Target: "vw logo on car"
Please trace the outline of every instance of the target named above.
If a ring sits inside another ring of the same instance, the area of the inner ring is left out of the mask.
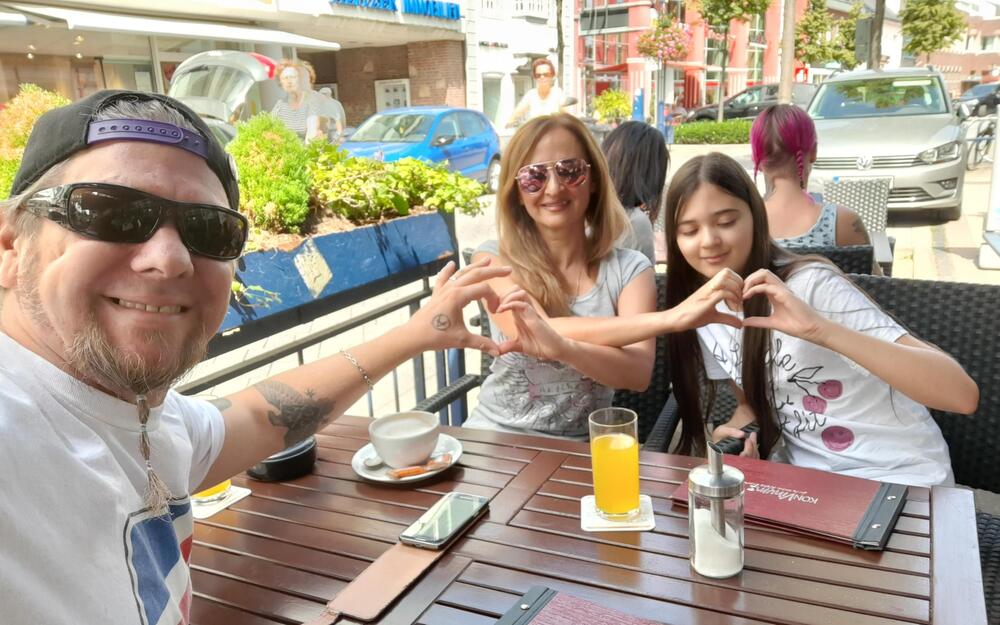
[[[872,168],[873,164],[873,157],[866,155],[864,156],[860,156],[856,161],[856,165],[858,170],[867,170]]]

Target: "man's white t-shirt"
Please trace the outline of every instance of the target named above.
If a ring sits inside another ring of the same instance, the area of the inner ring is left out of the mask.
[[[3,507],[0,526],[0,620],[5,623],[84,623],[161,625],[187,623],[191,599],[189,563],[193,530],[189,492],[199,485],[221,449],[225,430],[220,412],[208,403],[169,392],[163,404],[153,409],[149,419],[152,466],[173,493],[168,515],[156,517],[142,507],[148,477],[138,449],[139,425],[136,407],[83,384],[0,332],[0,501]]]
[[[784,444],[772,454],[772,459],[853,476],[919,486],[954,483],[948,448],[938,427],[925,406],[919,404],[843,355],[781,332],[773,331],[771,350],[767,357],[774,386],[774,400]],[[789,289],[823,316],[849,328],[892,343],[908,333],[842,274],[826,264],[814,263],[797,270],[786,282]],[[709,379],[730,379],[742,387],[741,364],[743,331],[723,324],[710,324],[697,331]],[[718,309],[729,313],[723,302]]]

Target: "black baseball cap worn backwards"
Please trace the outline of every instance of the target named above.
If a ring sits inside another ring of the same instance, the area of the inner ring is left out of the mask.
[[[239,210],[238,178],[234,162],[217,141],[204,121],[187,106],[168,96],[137,91],[103,90],[66,106],[48,111],[37,120],[31,133],[11,189],[11,197],[20,194],[52,167],[80,151],[100,142],[112,140],[137,140],[171,145],[186,150],[203,158],[222,184],[226,192],[230,208]],[[178,112],[196,129],[195,133],[169,123],[132,119],[94,120],[96,113],[122,100],[127,101],[159,101]]]

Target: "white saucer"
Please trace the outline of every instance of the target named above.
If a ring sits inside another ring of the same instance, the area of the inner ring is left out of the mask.
[[[581,529],[590,532],[619,531],[648,531],[655,528],[655,520],[650,495],[640,495],[640,507],[638,513],[627,519],[621,520],[611,520],[603,518],[597,510],[595,498],[592,494],[581,498]]]
[[[460,459],[462,452],[462,445],[457,439],[447,434],[441,433],[437,445],[431,457],[438,457],[445,453],[451,453],[451,463],[437,470],[398,479],[390,478],[387,473],[392,468],[384,464],[373,469],[365,466],[364,461],[376,455],[374,447],[370,442],[357,451],[352,458],[351,465],[353,470],[360,476],[369,480],[387,483],[405,483],[419,481],[429,478],[453,466]]]

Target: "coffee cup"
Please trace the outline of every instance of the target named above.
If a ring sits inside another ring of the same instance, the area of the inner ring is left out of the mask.
[[[369,427],[370,440],[384,463],[394,468],[401,468],[425,463],[430,457],[438,442],[440,426],[437,415],[421,411],[409,411],[390,415],[373,420]]]

